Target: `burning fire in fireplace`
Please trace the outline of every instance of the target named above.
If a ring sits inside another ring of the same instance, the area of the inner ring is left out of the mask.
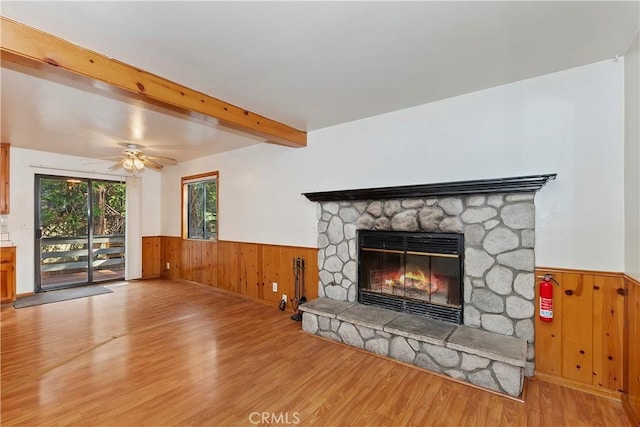
[[[442,299],[446,302],[448,291],[448,276],[426,272],[424,268],[419,267],[415,265],[408,265],[404,268],[389,271],[377,272],[371,275],[371,289],[388,294],[404,295],[419,299],[425,299],[430,300],[433,294],[439,293]]]
[[[360,231],[359,270],[359,301],[366,304],[380,305],[392,309],[426,315],[460,324],[461,314],[461,260],[462,236],[453,235],[417,233]]]

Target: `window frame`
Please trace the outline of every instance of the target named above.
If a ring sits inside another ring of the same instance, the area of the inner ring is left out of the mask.
[[[204,173],[182,177],[181,178],[181,221],[182,239],[207,242],[217,242],[219,238],[219,222],[219,198],[220,182],[219,171],[213,171]],[[188,184],[191,184],[199,182],[209,181],[211,180],[215,180],[216,190],[216,199],[215,203],[216,215],[216,229],[215,238],[210,239],[189,237],[188,214]]]

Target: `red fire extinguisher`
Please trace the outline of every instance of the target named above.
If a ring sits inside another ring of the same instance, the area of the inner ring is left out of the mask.
[[[553,318],[553,284],[559,285],[559,283],[553,278],[551,274],[546,274],[542,279],[539,285],[540,289],[539,306],[539,317],[541,321],[548,322],[552,322]]]

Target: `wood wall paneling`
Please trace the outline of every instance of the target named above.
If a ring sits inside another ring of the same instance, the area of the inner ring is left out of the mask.
[[[218,287],[234,292],[239,293],[239,258],[238,260],[239,248],[238,243],[234,242],[226,242],[220,241],[218,244]]]
[[[585,383],[590,384],[592,377],[593,356],[592,349],[593,299],[592,288],[582,275],[566,273],[561,276],[562,291],[559,296],[562,300],[562,373],[564,377]],[[554,314],[559,314],[556,310]]]
[[[195,241],[191,248],[191,254],[190,265],[194,266],[192,272],[192,276],[191,280],[198,283],[204,283],[203,276],[203,258],[202,253],[204,249],[204,242]]]
[[[161,236],[144,236],[142,239],[142,278],[145,279],[161,277]]]
[[[536,374],[542,378],[573,387],[605,395],[616,396],[624,389],[624,316],[625,300],[624,281],[621,274],[589,271],[549,269],[540,268],[535,272],[538,277],[550,272],[561,286],[554,288],[554,322],[541,322],[536,311]],[[536,285],[536,304],[539,296],[539,289]]]
[[[191,255],[192,241],[187,240],[183,240],[181,246],[180,256],[180,260],[179,264],[181,268],[180,269],[180,278],[185,280],[192,281],[193,277],[192,270],[197,266],[190,264],[191,259]]]
[[[299,258],[303,258],[293,247],[280,247],[280,266],[279,268],[280,272],[278,284],[278,291],[271,294],[276,304],[282,299],[282,294],[287,294],[287,305],[291,305],[291,300],[295,295],[295,278],[293,264],[294,259]]]
[[[163,278],[196,282],[243,295],[276,307],[285,293],[287,296],[287,311],[292,312],[292,300],[295,294],[295,284],[292,259],[299,257],[305,259],[304,283],[307,300],[318,298],[318,283],[317,248],[311,248],[226,241],[210,242],[183,239],[179,237],[159,236],[159,250],[154,252],[155,238],[143,238],[144,273],[159,268],[159,275]],[[279,283],[277,292],[272,291],[272,282]],[[160,258],[156,260],[151,260],[155,256]],[[165,268],[168,262],[171,268]]]
[[[179,237],[169,237],[163,236],[161,242],[161,277],[169,279],[180,279],[180,256],[182,248],[182,239]],[[167,264],[168,263],[169,267],[167,270]]]
[[[292,312],[291,301],[295,291],[292,258],[304,258],[306,267],[304,276],[307,299],[317,298],[318,271],[317,266],[317,249],[309,248],[226,241],[208,242],[185,240],[179,237],[162,237],[160,247],[160,264],[161,277],[165,278],[191,281],[208,285],[243,295],[270,305],[277,306],[283,294],[287,294],[287,310]],[[279,283],[277,292],[272,291],[272,282]],[[170,269],[166,269],[166,263],[170,263]]]
[[[244,243],[240,245],[238,253],[239,261],[239,292],[253,298],[258,298],[258,288],[261,282],[261,278],[260,267],[262,263],[262,251],[260,245],[248,243]]]
[[[304,248],[303,251],[306,264],[305,277],[305,292],[308,300],[312,300],[318,298],[318,266],[317,262],[318,256],[318,250],[314,248]]]
[[[287,310],[292,309],[292,301],[295,297],[295,276],[293,266],[294,259],[300,258],[304,260],[304,273],[300,278],[302,291],[308,300],[317,298],[318,269],[317,266],[317,249],[313,248],[292,247],[286,246],[265,246],[265,258],[264,265],[269,267],[265,269],[264,277],[267,281],[265,287],[265,299],[277,304],[280,300],[283,294],[287,294]],[[273,293],[271,286],[274,281],[278,282],[278,292]],[[270,280],[268,277],[273,277],[278,280]]]
[[[262,248],[263,250],[262,279],[263,286],[261,298],[272,303],[277,303],[279,300],[277,291],[276,293],[272,292],[272,282],[281,283],[280,277],[286,273],[283,269],[281,258],[281,252],[279,246],[266,245]],[[291,268],[290,260],[287,270]]]
[[[204,259],[202,260],[202,264],[204,269],[203,274],[203,284],[210,286],[217,286],[218,281],[217,278],[217,255],[218,245],[216,241],[211,243],[205,244],[203,253]]]
[[[627,276],[625,279],[625,285],[627,297],[625,312],[625,341],[626,345],[624,359],[625,359],[624,368],[624,386],[625,390],[623,402],[629,416],[637,425],[640,425],[640,282]]]
[[[593,288],[593,384],[602,387],[612,390],[623,391],[623,342],[625,297],[623,277],[606,277],[592,275],[588,276]]]

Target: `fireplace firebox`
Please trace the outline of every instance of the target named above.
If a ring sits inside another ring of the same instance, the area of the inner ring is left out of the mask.
[[[462,290],[464,239],[463,234],[447,233],[419,233],[359,230],[358,235],[359,252],[358,261],[358,298],[360,303],[379,306],[397,311],[420,315],[456,324],[462,324]]]

